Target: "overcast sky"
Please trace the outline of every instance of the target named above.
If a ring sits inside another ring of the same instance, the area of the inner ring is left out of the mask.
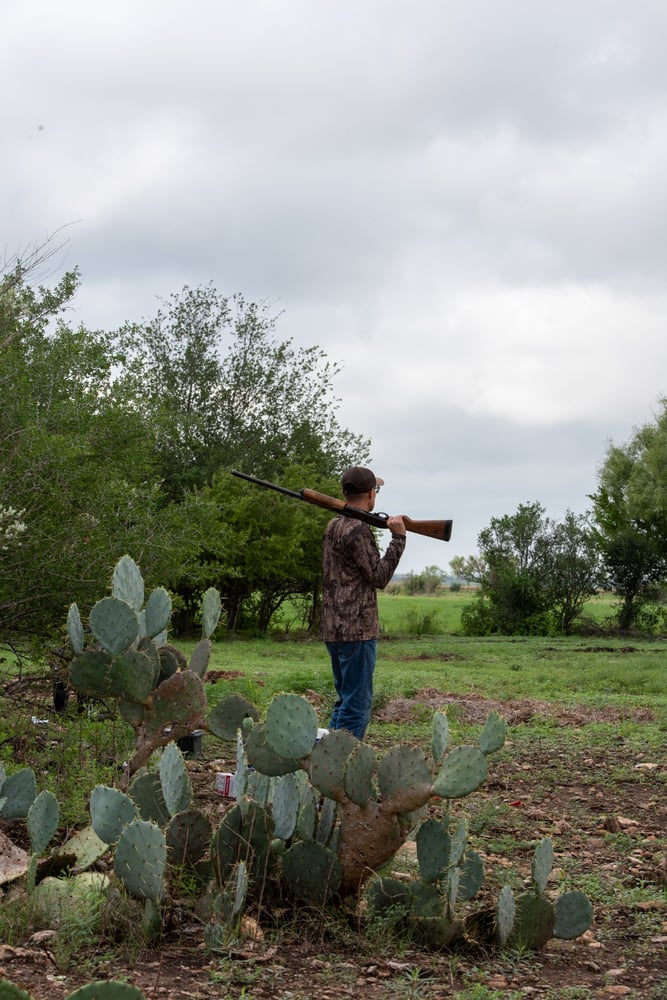
[[[660,0],[200,0],[3,0],[0,10],[0,58],[3,79],[0,250],[7,258],[56,233],[68,242],[61,268],[80,267],[83,282],[69,320],[103,330],[153,316],[161,300],[184,287],[212,282],[220,292],[268,302],[279,317],[276,334],[301,346],[317,345],[344,368],[336,383],[342,425],[372,441],[372,468],[387,481],[378,508],[417,517],[453,517],[455,530],[449,545],[411,535],[400,570],[417,570],[477,551],[477,536],[494,516],[515,513],[519,504],[539,500],[554,519],[587,510],[610,441],[620,445],[653,416],[667,388],[667,59],[667,3]]]

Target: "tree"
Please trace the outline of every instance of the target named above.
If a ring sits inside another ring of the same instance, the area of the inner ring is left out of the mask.
[[[131,387],[118,373],[124,361],[110,335],[67,327],[61,317],[79,286],[76,271],[65,276],[51,289],[30,287],[30,270],[19,265],[0,283],[0,338],[5,346],[0,355],[0,508],[16,511],[23,529],[0,552],[0,629],[4,632],[35,632],[45,635],[63,622],[73,588],[92,599],[107,582],[109,569],[126,550],[142,562],[147,579],[154,579],[185,560],[197,523],[182,510],[168,509],[155,472],[155,451],[149,430],[131,396]]]
[[[546,592],[546,602],[558,631],[566,635],[570,633],[586,602],[600,587],[603,581],[599,547],[588,515],[576,515],[569,510],[560,524],[552,522],[546,538],[546,545],[543,557],[543,582]]]
[[[488,571],[488,567],[482,557],[478,555],[474,555],[469,557],[457,556],[452,559],[449,564],[453,574],[457,579],[480,585],[482,584]]]
[[[595,540],[585,517],[578,517],[569,512],[560,524],[546,517],[544,508],[538,503],[519,505],[516,514],[493,519],[477,538],[481,554],[473,559],[456,561],[456,572],[480,584],[477,599],[462,612],[462,626],[468,634],[542,634],[554,631],[569,633],[585,602],[596,590],[599,582],[598,559]]]
[[[207,567],[207,583],[220,589],[229,630],[249,628],[265,634],[274,615],[287,600],[304,597],[310,606],[310,624],[313,628],[317,623],[321,585],[321,541],[326,519],[325,513],[311,506],[244,483],[227,473],[220,472],[211,487],[203,490],[202,496],[216,512],[217,530],[199,555],[200,564]],[[335,486],[333,481],[317,479],[313,468],[294,466],[285,471],[284,484],[289,488],[299,489],[305,481],[321,492],[331,493]],[[177,589],[183,594],[185,582],[181,580]]]
[[[295,463],[307,463],[323,476],[329,476],[354,460],[363,460],[367,456],[369,443],[341,428],[336,417],[339,402],[333,394],[333,380],[340,369],[319,348],[294,348],[290,340],[280,341],[275,338],[276,318],[269,316],[266,306],[247,302],[241,295],[225,298],[210,285],[175,294],[148,323],[128,325],[118,335],[128,355],[128,368],[143,393],[147,416],[155,428],[162,477],[171,496],[178,497],[186,490],[211,484],[217,471],[237,466],[267,479]]]
[[[299,489],[306,485],[327,492],[338,489],[338,476],[345,466],[366,462],[369,443],[339,425],[336,414],[340,403],[333,394],[333,381],[339,369],[319,348],[294,348],[291,342],[275,338],[275,321],[264,306],[247,302],[240,294],[226,299],[210,285],[175,294],[149,323],[125,326],[118,338],[127,356],[126,373],[134,381],[146,421],[154,429],[160,476],[170,497],[177,501],[192,492],[215,511],[207,537],[196,557],[192,574],[179,573],[173,584],[181,599],[181,608],[175,617],[181,628],[189,629],[202,584],[220,589],[230,629],[247,625],[265,632],[274,613],[287,599],[308,596],[311,624],[318,621],[321,519],[255,487],[243,487],[227,473],[234,468]]]
[[[640,427],[625,446],[610,445],[605,460],[598,473],[598,490],[591,496],[594,518],[609,584],[621,599],[619,611],[619,626],[625,631],[633,626],[650,595],[651,586],[667,577],[667,398],[660,401],[661,409],[653,423]]]
[[[106,582],[110,567],[127,551],[141,564],[145,580],[166,582],[180,598],[176,620],[189,627],[202,590],[225,580],[230,622],[252,613],[254,626],[265,631],[273,613],[290,595],[309,595],[313,623],[317,616],[320,569],[314,542],[315,519],[257,493],[250,505],[229,503],[236,496],[224,474],[234,465],[279,482],[301,474],[297,486],[331,487],[343,466],[366,461],[369,443],[339,426],[331,383],[338,369],[316,348],[298,350],[274,338],[274,323],[262,306],[246,303],[240,295],[226,300],[209,286],[175,296],[150,324],[128,326],[114,333],[70,328],[62,317],[78,287],[77,271],[69,273],[52,288],[32,287],[30,267],[18,263],[0,280],[0,443],[0,630],[46,633],[62,623],[73,589],[92,600]]]
[[[407,594],[413,595],[418,594],[426,594],[433,595],[437,593],[442,586],[446,578],[446,574],[438,566],[432,565],[426,567],[419,573],[409,572],[405,580],[403,586]]]

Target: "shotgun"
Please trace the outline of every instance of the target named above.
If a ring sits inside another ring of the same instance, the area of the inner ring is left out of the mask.
[[[389,515],[385,513],[368,512],[350,505],[343,501],[309,489],[294,491],[272,483],[238,471],[232,470],[231,474],[265,488],[269,488],[278,492],[345,516],[357,519],[373,527],[386,529]],[[403,515],[403,520],[408,531],[436,539],[450,541],[453,520],[415,520]]]

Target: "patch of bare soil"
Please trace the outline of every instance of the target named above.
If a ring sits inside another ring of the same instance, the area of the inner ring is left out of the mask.
[[[435,688],[424,688],[412,698],[398,697],[390,701],[376,716],[380,721],[395,723],[415,721],[426,707],[433,710],[445,710],[449,706],[455,706],[456,718],[467,723],[483,723],[490,711],[495,711],[504,718],[509,726],[525,723],[536,717],[555,720],[557,724],[564,726],[583,725],[588,723],[632,719],[639,722],[655,720],[654,713],[649,709],[602,708],[598,709],[585,706],[557,707],[547,702],[531,699],[508,701],[498,701],[474,693],[463,696],[445,693]]]
[[[568,745],[566,732],[560,753],[548,752],[538,744],[523,752],[513,749],[491,765],[488,783],[474,797],[471,828],[480,832],[475,847],[484,854],[490,899],[496,896],[504,868],[529,879],[534,844],[545,835],[553,839],[556,855],[554,891],[561,872],[585,890],[593,882],[598,886],[594,925],[577,941],[550,941],[542,953],[490,953],[474,947],[454,953],[433,953],[387,939],[374,944],[350,924],[334,924],[325,913],[265,914],[261,927],[249,921],[244,939],[227,954],[214,957],[204,952],[202,926],[189,915],[178,918],[160,946],[128,960],[127,951],[97,956],[84,948],[64,974],[58,968],[50,939],[32,936],[19,946],[0,945],[0,975],[26,988],[36,1000],[60,1000],[79,985],[92,979],[122,978],[140,987],[148,998],[168,1000],[244,997],[248,1000],[337,1000],[362,997],[366,1000],[389,1000],[400,997],[447,998],[474,987],[525,998],[648,998],[656,1000],[667,997],[667,803],[666,798],[667,754],[639,756],[622,742],[594,755]],[[554,716],[553,707],[539,701],[496,702],[478,697],[455,698],[428,688],[410,702],[400,698],[388,705],[381,716],[399,722],[424,705],[438,708],[456,701],[458,716],[478,722],[494,708],[512,725],[537,715]],[[205,802],[214,821],[230,804],[215,792],[215,771],[233,769],[232,761],[190,761],[190,771],[198,800]],[[557,715],[562,727],[583,727],[597,719],[628,718],[623,713],[595,712],[581,708]],[[501,841],[511,844],[511,856],[484,847]],[[411,845],[407,845],[396,866],[408,865]]]

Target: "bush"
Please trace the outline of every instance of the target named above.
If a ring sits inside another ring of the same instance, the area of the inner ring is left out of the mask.
[[[416,609],[410,609],[407,613],[401,620],[401,630],[408,635],[418,636],[442,634],[443,629],[438,612],[432,611],[420,615]]]

